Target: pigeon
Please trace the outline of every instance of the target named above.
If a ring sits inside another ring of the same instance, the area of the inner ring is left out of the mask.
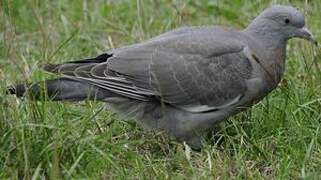
[[[21,84],[8,87],[7,94],[14,94],[18,97],[23,97],[29,94],[36,100],[42,98],[45,91],[48,100],[59,101],[71,101],[94,100],[105,102],[108,108],[112,109],[123,118],[135,121],[147,130],[162,131],[180,142],[184,142],[194,149],[198,150],[202,148],[202,136],[213,129],[216,125],[229,117],[245,110],[261,100],[268,94],[277,87],[284,73],[287,41],[293,38],[302,38],[315,43],[317,42],[306,26],[304,15],[292,6],[275,5],[266,9],[255,18],[245,29],[240,31],[232,28],[217,26],[192,26],[175,29],[143,42],[118,48],[93,58],[68,62],[61,64],[49,64],[44,67],[45,71],[59,75],[57,79],[52,79],[32,84]]]

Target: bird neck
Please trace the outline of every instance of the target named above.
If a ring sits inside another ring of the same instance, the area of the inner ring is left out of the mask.
[[[283,37],[279,30],[271,23],[264,21],[260,21],[254,20],[243,32],[249,36],[255,41],[261,45],[267,57],[264,59],[266,60],[265,64],[266,68],[273,77],[274,84],[277,85],[281,79],[283,75],[285,67],[286,49],[287,39]]]
[[[275,52],[275,50],[285,49],[286,47],[287,39],[280,33],[280,29],[278,29],[278,26],[275,26],[274,22],[268,21],[263,21],[260,17],[259,19],[255,19],[244,31],[247,35],[251,36],[254,39],[262,44],[266,50],[271,50],[269,51]]]

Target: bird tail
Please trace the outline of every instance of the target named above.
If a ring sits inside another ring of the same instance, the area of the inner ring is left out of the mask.
[[[107,90],[98,87],[93,85],[87,81],[84,81],[74,77],[74,72],[77,68],[82,67],[86,67],[94,65],[101,63],[106,62],[111,55],[105,53],[93,58],[79,60],[68,62],[61,64],[49,64],[44,67],[44,70],[51,73],[58,74],[63,74],[71,77],[65,77],[49,80],[42,82],[31,84],[21,84],[9,87],[7,89],[6,94],[13,94],[19,97],[30,95],[33,99],[38,100],[44,97],[48,97],[50,100],[59,101],[79,101],[87,99],[92,100],[102,100],[115,94]]]
[[[100,88],[89,84],[85,82],[80,81],[73,79],[63,77],[63,78],[54,79],[50,80],[46,80],[46,81],[33,84],[25,85],[27,84],[21,84],[13,86],[8,87],[6,93],[9,94],[13,94],[18,97],[22,97],[28,95],[37,100],[43,99],[43,97],[47,97],[51,100],[58,101],[80,101],[88,99],[93,100],[102,100],[107,97],[111,96],[112,93],[105,90],[100,89]]]

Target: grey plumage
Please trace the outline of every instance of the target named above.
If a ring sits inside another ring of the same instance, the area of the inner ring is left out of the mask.
[[[305,27],[304,16],[297,10],[288,6],[274,6],[267,9],[262,13],[243,31],[239,31],[228,28],[214,26],[200,27],[184,27],[165,33],[145,42],[117,49],[107,54],[100,55],[96,58],[70,62],[63,64],[46,66],[44,70],[64,76],[55,80],[49,80],[45,82],[48,96],[54,100],[82,100],[86,98],[101,100],[105,102],[120,114],[127,118],[134,119],[148,129],[162,130],[181,141],[185,141],[194,148],[201,148],[200,136],[222,120],[245,109],[260,100],[275,88],[283,76],[286,53],[286,42],[293,37],[305,38],[311,41],[315,41],[312,35]],[[21,84],[13,88],[9,88],[7,92],[21,96],[27,91]],[[40,94],[39,85],[30,86],[31,93]]]

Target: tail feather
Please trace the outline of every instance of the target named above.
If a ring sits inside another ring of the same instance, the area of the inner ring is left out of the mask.
[[[108,97],[113,96],[113,93],[92,85],[88,84],[88,83],[68,78],[60,78],[58,79],[48,80],[44,82],[30,85],[25,85],[19,84],[21,85],[12,86],[7,88],[7,94],[15,94],[18,98],[29,94],[37,100],[41,99],[45,93],[51,100],[58,101],[79,101],[87,99],[91,99],[102,100]],[[42,83],[44,86],[43,88]]]
[[[39,83],[26,85],[27,84],[21,84],[14,86],[8,87],[6,93],[9,94],[13,94],[19,97],[26,96],[24,95],[29,94],[36,99],[40,99],[45,93],[51,100],[55,100],[59,101],[61,100],[76,101],[80,101],[86,99],[94,99],[101,100],[107,97],[114,95],[113,93],[105,89],[100,88],[89,83],[85,81],[82,81],[76,78],[71,78],[75,75],[77,68],[85,68],[88,66],[95,65],[101,63],[106,62],[108,58],[113,55],[104,53],[94,58],[85,59],[73,61],[61,64],[48,64],[43,67],[47,72],[64,74],[66,76],[70,76],[70,78],[66,77],[51,80],[47,80]],[[82,75],[86,77],[86,73],[81,71]]]

